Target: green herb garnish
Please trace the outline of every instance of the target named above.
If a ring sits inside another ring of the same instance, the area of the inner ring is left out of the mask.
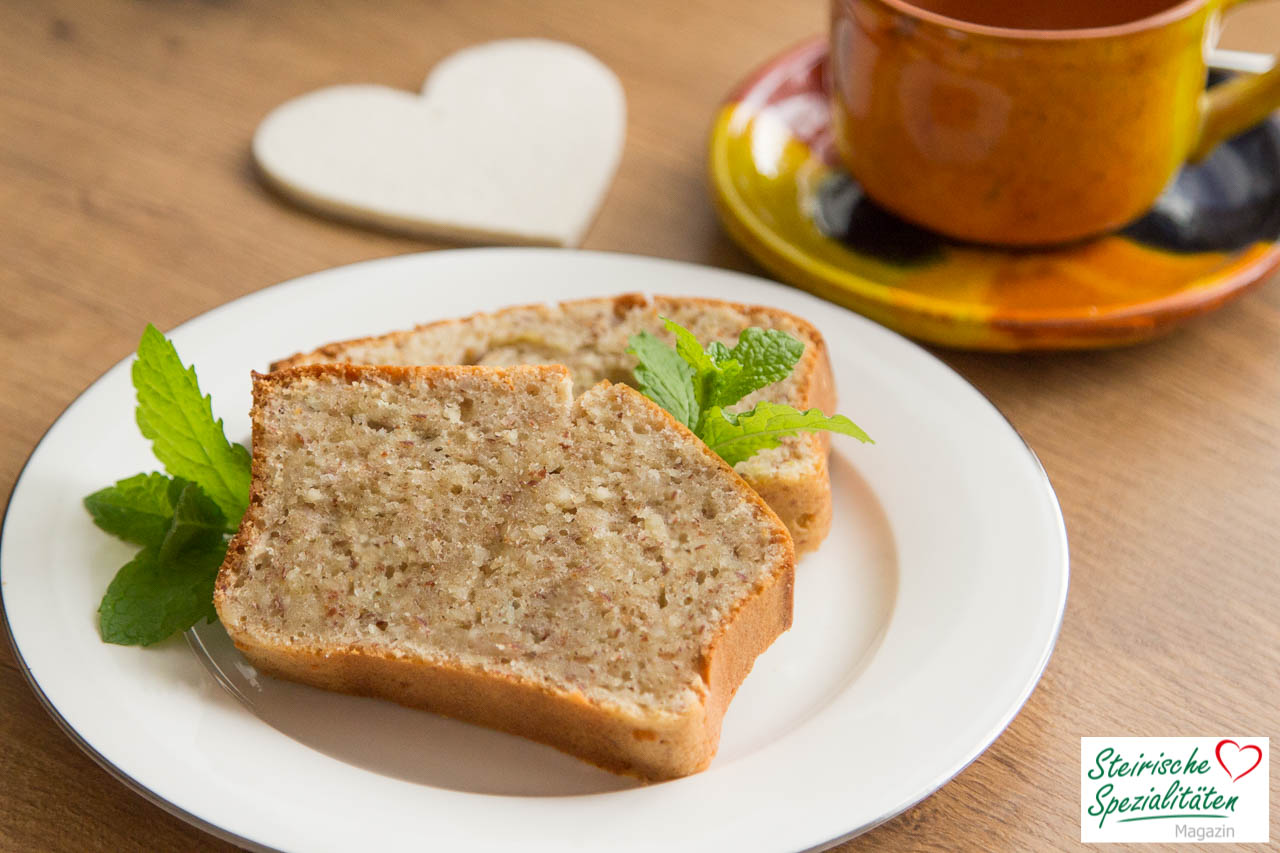
[[[182,365],[172,343],[150,324],[143,333],[131,375],[138,398],[137,421],[143,436],[152,441],[153,452],[169,473],[138,474],[87,496],[84,502],[97,527],[143,549],[120,570],[108,588],[99,609],[101,635],[107,643],[151,645],[190,627],[201,619],[216,620],[212,599],[216,574],[224,558],[229,534],[234,533],[249,502],[250,458],[245,448],[226,439],[221,420],[213,419],[210,397],[201,395],[194,369]]]
[[[751,327],[744,330],[732,350],[715,341],[705,349],[688,330],[663,317],[664,326],[677,338],[674,349],[646,330],[631,337],[628,352],[636,356],[639,362],[634,372],[639,389],[690,429],[731,466],[750,458],[758,451],[779,446],[781,438],[802,432],[825,430],[851,436],[863,442],[872,442],[868,435],[844,415],[829,416],[814,408],[803,412],[786,405],[760,401],[749,411],[736,413],[726,410],[753,392],[788,377],[803,354],[805,344],[784,332]]]

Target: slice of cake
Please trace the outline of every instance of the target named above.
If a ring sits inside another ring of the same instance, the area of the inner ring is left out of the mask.
[[[836,394],[823,336],[807,320],[776,309],[700,298],[656,297],[651,301],[637,293],[615,297],[518,307],[430,324],[378,337],[336,343],[277,362],[272,369],[319,363],[411,365],[448,364],[514,365],[519,364],[564,364],[570,369],[579,395],[603,380],[632,384],[635,358],[626,353],[630,336],[644,329],[672,342],[660,318],[668,317],[691,331],[704,345],[714,340],[732,347],[742,330],[751,326],[784,331],[806,344],[804,355],[789,377],[744,399],[735,409],[746,410],[762,399],[803,409],[818,408],[829,414],[835,412]],[[829,531],[832,509],[827,457],[829,444],[826,432],[787,437],[780,447],[763,451],[735,467],[787,525],[799,554],[817,548]]]
[[[565,367],[370,367],[319,365],[254,376],[252,501],[218,576],[214,604],[235,645],[263,672],[333,690],[381,697],[533,738],[614,771],[651,779],[671,778],[704,769],[714,753],[725,708],[760,653],[790,624],[795,555],[786,529],[757,495],[696,437],[649,400],[627,386],[602,384],[575,398]]]

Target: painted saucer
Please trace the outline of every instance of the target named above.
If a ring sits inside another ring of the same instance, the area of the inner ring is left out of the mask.
[[[1161,334],[1238,296],[1280,265],[1280,119],[1273,118],[1222,145],[1206,161],[1184,168],[1147,215],[1118,233],[1055,249],[1013,250],[964,244],[904,222],[873,203],[837,162],[829,120],[826,40],[820,37],[793,48],[755,72],[730,95],[717,115],[710,142],[710,177],[717,211],[731,237],[778,278],[856,311],[909,336],[940,345],[967,349],[1009,351],[1105,347],[1138,342]]]

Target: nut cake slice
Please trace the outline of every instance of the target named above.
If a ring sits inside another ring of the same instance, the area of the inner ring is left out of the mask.
[[[751,326],[784,331],[806,344],[803,356],[789,377],[746,398],[736,409],[747,409],[762,399],[805,410],[816,407],[831,415],[836,407],[836,393],[825,342],[816,328],[798,316],[772,308],[699,298],[657,296],[651,300],[633,293],[613,297],[524,306],[433,323],[377,337],[335,343],[275,363],[274,369],[317,363],[412,365],[449,364],[563,364],[569,367],[579,394],[603,380],[631,383],[636,358],[626,353],[630,336],[645,329],[672,343],[673,339],[659,318],[668,317],[691,331],[704,344],[714,340],[732,347],[742,330]],[[764,450],[735,468],[765,500],[789,528],[798,554],[817,549],[829,531],[832,508],[827,456],[830,440],[825,432],[785,437],[780,447]]]
[[[368,367],[317,364],[254,377],[252,502],[218,576],[214,604],[236,646],[263,672],[329,689],[390,699],[540,740],[610,770],[657,780],[704,769],[716,750],[722,714],[756,657],[790,624],[795,555],[786,529],[762,500],[696,437],[639,392],[604,382],[576,399],[565,367]]]

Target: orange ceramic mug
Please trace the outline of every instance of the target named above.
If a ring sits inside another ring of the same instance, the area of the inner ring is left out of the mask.
[[[1205,54],[1217,36],[1221,13],[1237,0],[916,0],[832,0],[831,67],[836,145],[850,170],[873,199],[906,219],[960,239],[1004,245],[1042,245],[1067,242],[1120,227],[1143,214],[1184,162],[1204,156],[1218,143],[1260,121],[1280,104],[1280,67],[1261,75],[1244,75],[1206,92]]]

